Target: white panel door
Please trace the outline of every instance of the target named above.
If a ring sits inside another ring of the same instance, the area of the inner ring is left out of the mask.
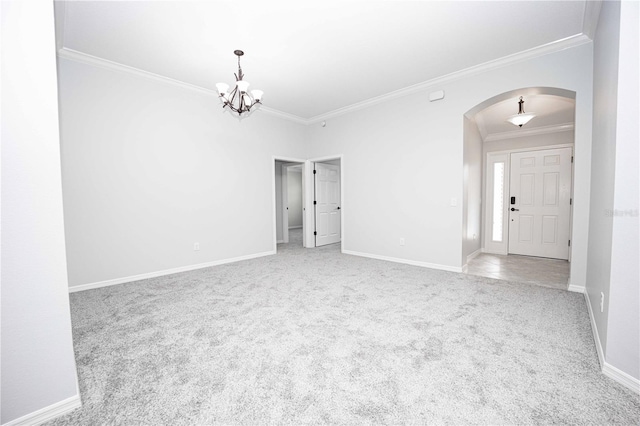
[[[340,197],[340,167],[335,165],[316,163],[314,176],[315,184],[315,207],[316,229],[316,246],[320,246],[339,242],[341,237],[341,220]]]
[[[562,259],[568,260],[569,255],[571,176],[571,147],[545,150],[515,153],[511,154],[510,192],[509,205],[509,254],[515,254]]]

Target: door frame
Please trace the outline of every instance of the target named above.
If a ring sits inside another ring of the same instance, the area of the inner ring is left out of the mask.
[[[315,238],[314,233],[315,229],[315,210],[313,204],[315,188],[313,178],[314,163],[320,163],[335,160],[339,160],[340,174],[340,204],[341,208],[340,213],[340,243],[341,253],[344,249],[345,237],[346,236],[344,215],[345,207],[345,194],[344,190],[345,174],[344,154],[326,156],[312,158],[305,161],[305,166],[303,169],[303,181],[305,181],[305,192],[303,202],[304,207],[303,216],[307,219],[302,222],[310,225],[303,228],[306,237],[304,246],[307,248],[315,248]]]
[[[277,254],[277,209],[278,207],[276,199],[276,161],[288,163],[295,163],[302,166],[302,191],[303,213],[302,221],[303,223],[303,247],[307,247],[307,241],[306,234],[308,222],[304,211],[306,201],[308,197],[308,187],[305,187],[305,181],[304,177],[308,169],[307,160],[283,156],[273,155],[271,161],[272,199],[272,209],[273,219],[272,224],[273,252]],[[283,210],[282,218],[283,234],[283,239],[286,231],[288,240],[288,223],[285,231],[284,220],[287,216],[285,212],[285,207],[286,197],[284,189],[284,183],[286,183],[286,179],[283,175],[281,180],[282,202],[280,206]],[[286,171],[286,167],[293,166],[294,164],[282,165],[281,172]]]
[[[503,255],[508,255],[509,232],[508,219],[510,179],[511,159],[511,154],[516,153],[547,150],[550,149],[571,148],[573,157],[575,154],[575,144],[557,144],[552,145],[524,148],[487,152],[484,159],[484,175],[486,178],[482,180],[484,185],[483,192],[485,202],[482,209],[483,239],[483,243],[482,252]],[[491,209],[493,198],[491,191],[493,182],[493,172],[490,168],[490,161],[491,157],[499,157],[506,158],[504,171],[503,192],[503,236],[501,244],[492,240],[492,213]],[[573,211],[573,202],[570,207],[569,228],[569,238],[572,239]],[[571,199],[573,199],[574,189],[574,161],[571,164]],[[571,260],[573,244],[569,248],[568,262],[572,261]]]

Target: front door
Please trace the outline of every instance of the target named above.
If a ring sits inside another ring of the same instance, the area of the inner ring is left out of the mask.
[[[341,237],[340,186],[340,166],[320,163],[316,163],[314,172],[315,190],[315,204],[316,230],[316,246],[320,246],[339,242]]]
[[[571,166],[572,148],[554,149],[515,153],[511,154],[510,192],[509,205],[509,253],[523,255],[562,259],[569,259],[569,245],[571,205]]]

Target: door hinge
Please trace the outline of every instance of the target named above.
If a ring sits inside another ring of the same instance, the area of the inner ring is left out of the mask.
[[[570,198],[570,205],[572,205],[572,198]]]
[[[572,156],[571,159],[571,163],[574,163],[574,156]]]
[[[317,231],[314,231],[314,236],[318,235],[317,234]]]
[[[568,245],[570,248],[571,244],[571,240],[568,241]]]
[[[314,168],[313,172],[314,176],[316,174],[316,170]]]
[[[315,205],[317,205],[317,201],[315,199],[313,203]]]

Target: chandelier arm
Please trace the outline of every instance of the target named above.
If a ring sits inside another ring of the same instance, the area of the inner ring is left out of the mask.
[[[237,85],[230,94],[231,95],[229,101],[230,104],[233,105],[233,103],[237,94]]]
[[[237,112],[235,113],[240,113],[239,110],[232,105],[230,107],[232,111]]]
[[[238,56],[238,72],[234,75],[236,82],[232,91],[228,93],[225,93],[228,87],[227,85],[219,84],[223,87],[223,91],[220,95],[223,103],[223,108],[228,108],[232,111],[240,115],[244,113],[249,113],[256,104],[261,104],[260,100],[255,98],[251,93],[242,91],[240,88],[245,88],[249,85],[244,80],[244,74],[241,67],[241,56],[245,54],[240,49],[233,52]],[[262,91],[258,91],[259,96],[262,96]]]

